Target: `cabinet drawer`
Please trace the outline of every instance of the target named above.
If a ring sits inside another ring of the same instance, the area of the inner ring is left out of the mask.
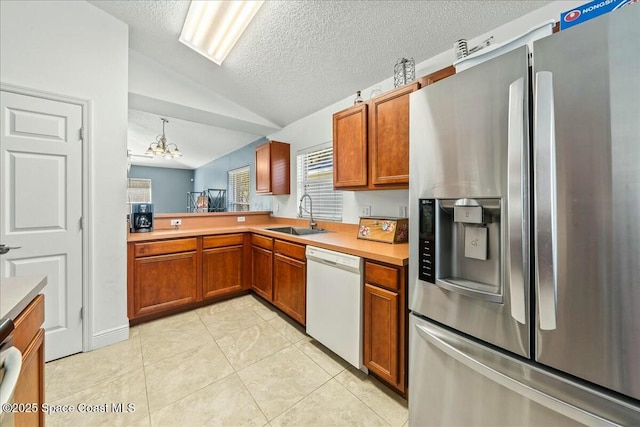
[[[273,239],[271,238],[255,234],[252,234],[251,241],[252,245],[258,246],[268,250],[272,250],[273,246]]]
[[[230,235],[207,236],[203,238],[203,249],[207,249],[212,248],[239,245],[243,244],[243,234],[228,234]]]
[[[197,238],[189,238],[187,239],[179,239],[164,241],[135,244],[135,257],[142,257],[165,254],[192,251],[197,249]]]
[[[302,261],[306,261],[305,250],[306,246],[280,240],[275,240],[274,247],[274,252],[278,253],[282,255]]]
[[[375,284],[392,290],[399,291],[399,273],[397,268],[366,261],[365,264],[365,283]]]
[[[34,299],[15,320],[15,329],[13,333],[13,338],[14,344],[23,354],[41,327],[44,321],[44,296],[41,294],[34,298]]]

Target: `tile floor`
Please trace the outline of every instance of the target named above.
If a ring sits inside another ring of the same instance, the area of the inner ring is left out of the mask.
[[[407,402],[373,378],[355,369],[306,334],[303,329],[274,308],[250,294],[237,298],[133,327],[129,340],[91,352],[78,354],[46,364],[45,401],[50,405],[108,405],[109,412],[56,413],[46,416],[47,426],[200,426],[209,425],[244,426],[407,426]],[[134,404],[135,412],[115,412],[111,410],[111,403]]]

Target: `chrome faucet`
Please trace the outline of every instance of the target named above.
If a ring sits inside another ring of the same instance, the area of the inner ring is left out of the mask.
[[[302,213],[304,209],[306,212],[306,210],[303,206],[303,201],[306,196],[309,200],[310,206],[309,212],[310,216],[310,220],[309,227],[311,229],[316,229],[317,225],[317,224],[313,219],[313,210],[312,199],[310,195],[306,193],[301,197],[299,207],[299,217],[302,217]]]

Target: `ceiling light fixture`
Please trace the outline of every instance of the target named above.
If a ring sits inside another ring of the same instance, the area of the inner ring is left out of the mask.
[[[180,37],[179,41],[219,65],[223,62],[264,2],[265,1],[248,1],[244,0],[226,1],[214,1],[192,0]]]
[[[162,118],[161,119],[163,123],[162,128],[162,135],[156,136],[156,142],[151,143],[145,154],[150,154],[155,156],[160,155],[166,158],[170,159],[183,156],[179,150],[176,144],[172,143],[168,143],[165,136],[165,124],[168,123],[168,119]]]

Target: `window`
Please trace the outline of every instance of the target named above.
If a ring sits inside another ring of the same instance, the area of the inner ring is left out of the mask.
[[[249,211],[250,207],[250,202],[249,198],[250,192],[250,173],[249,166],[244,167],[228,171],[228,211],[232,212]]]
[[[152,203],[151,191],[152,189],[152,184],[150,179],[146,179],[128,178],[127,204],[128,206],[133,203]]]
[[[314,219],[320,219],[336,221],[342,221],[342,192],[333,189],[333,147],[331,142],[298,152],[297,159],[297,201],[306,193],[312,198]],[[309,218],[309,201],[304,199],[302,217]]]

